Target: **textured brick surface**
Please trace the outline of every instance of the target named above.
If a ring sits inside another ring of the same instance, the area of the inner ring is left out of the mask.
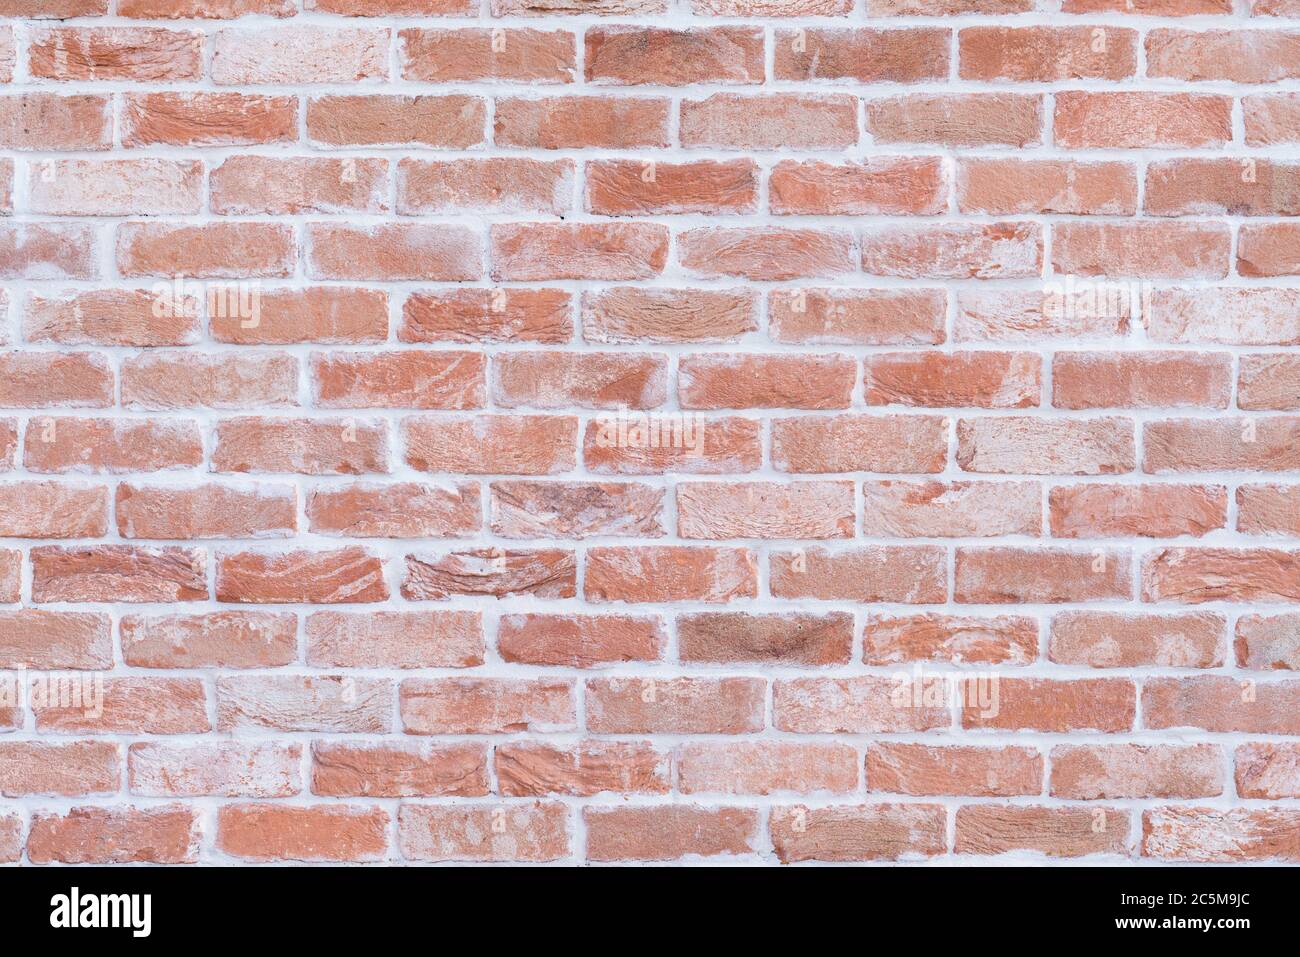
[[[64,0],[7,5],[0,43],[0,858],[26,863],[434,863],[1167,861],[1300,863],[1300,318],[1300,7],[1288,2],[1189,0]]]

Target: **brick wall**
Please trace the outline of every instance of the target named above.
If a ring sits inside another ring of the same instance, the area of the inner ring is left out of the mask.
[[[0,860],[28,862],[431,861],[860,861],[1300,859],[1300,435],[1300,3],[1290,0],[479,0],[0,0],[0,679]]]

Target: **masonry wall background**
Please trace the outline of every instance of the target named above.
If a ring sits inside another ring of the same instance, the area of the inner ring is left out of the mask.
[[[0,859],[21,862],[707,862],[1300,860],[1300,484],[1300,2],[1265,0],[436,0],[0,0],[0,669]]]

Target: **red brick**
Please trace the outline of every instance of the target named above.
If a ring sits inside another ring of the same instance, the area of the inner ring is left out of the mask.
[[[494,377],[491,394],[495,403],[506,408],[528,407],[545,409],[592,408],[596,409],[653,408],[663,404],[667,397],[667,360],[663,354],[599,352],[549,352],[515,352],[498,354],[493,363]]]
[[[1145,537],[1175,537],[1181,535],[1202,535],[1225,526],[1227,503],[1226,489],[1221,486],[1201,486],[1160,484],[1138,485],[1107,485],[1091,483],[1069,487],[1054,487],[1049,494],[1049,511],[1053,536],[1070,538]]]
[[[1072,858],[1093,854],[1127,854],[1130,815],[1128,811],[1111,808],[1042,807],[983,804],[959,807],[956,814],[955,852],[959,854],[995,855],[1021,850],[1035,851],[1050,857]]]
[[[241,146],[291,142],[297,139],[298,106],[297,97],[230,93],[181,92],[127,93],[123,98],[122,141],[124,146],[132,147],[156,145],[198,146]],[[120,9],[121,15],[131,15]]]
[[[863,636],[863,661],[874,666],[913,661],[946,661],[954,663],[1026,664],[1035,660],[1038,653],[1038,624],[1035,619],[1021,616],[1005,616],[982,618],[932,613],[900,617],[871,616],[866,623]]]
[[[99,241],[91,227],[80,224],[27,223],[12,224],[0,223],[0,279],[56,280],[90,280],[98,278],[100,269],[96,257]],[[57,167],[50,165],[50,169],[57,171]]]
[[[961,29],[958,36],[959,76],[966,80],[989,81],[1047,82],[1080,79],[1121,80],[1135,75],[1137,31],[1127,28],[1083,26],[1026,26],[1020,27],[976,26]]]
[[[112,666],[113,656],[110,619],[107,615],[76,612],[49,611],[28,608],[0,613],[0,666],[7,668],[62,669],[107,669]]]
[[[306,622],[306,661],[314,667],[385,667],[389,668],[472,667],[484,662],[484,640],[480,613],[472,611],[381,611],[360,613],[323,611],[308,615]]]
[[[1155,29],[1146,35],[1147,76],[1189,80],[1222,80],[1240,83],[1268,83],[1294,78],[1300,74],[1300,33],[1277,31],[1215,30],[1195,31],[1176,29]]]
[[[955,552],[954,598],[959,603],[1049,603],[1093,601],[1110,599],[1125,600],[1132,598],[1132,571],[1128,551],[1100,548],[1089,551],[1059,548],[1034,549],[1010,546],[958,547]]]
[[[413,416],[403,420],[402,431],[406,463],[417,470],[438,473],[545,475],[568,471],[575,467],[578,421],[576,417],[556,415],[481,415],[473,417]]]
[[[933,857],[944,853],[947,846],[945,809],[939,805],[915,804],[873,804],[857,806],[836,806],[809,808],[800,806],[774,808],[770,819],[771,837],[778,859],[783,863],[809,861],[846,862],[912,860]]]
[[[1300,670],[1300,620],[1293,614],[1283,614],[1278,616],[1244,615],[1237,620],[1234,644],[1237,664],[1241,667],[1256,670]]]
[[[757,678],[647,677],[593,678],[586,682],[586,723],[589,731],[601,734],[739,734],[759,731],[763,728],[766,680]]]
[[[576,593],[576,560],[573,552],[560,549],[527,550],[492,547],[433,555],[406,555],[406,576],[401,585],[402,596],[409,600],[441,600],[456,595],[490,595],[498,598],[530,594],[540,598],[572,598]]]
[[[995,418],[959,419],[957,423],[957,464],[968,472],[1044,475],[1094,475],[1130,472],[1135,468],[1134,424],[1128,418],[1108,417],[1070,420],[1024,416],[1005,416]]]
[[[199,213],[202,203],[202,163],[196,161],[145,158],[105,160],[62,159],[46,161],[29,168],[29,208],[34,213],[78,216],[191,215]]]
[[[1082,276],[1200,279],[1221,279],[1227,275],[1230,261],[1231,230],[1225,225],[1215,224],[1157,222],[1120,223],[1062,223],[1053,227],[1052,248],[1053,269],[1059,274]]]
[[[56,150],[101,150],[112,146],[112,112],[108,97],[97,95],[78,95],[64,96],[42,92],[0,97],[0,145],[7,149]]]
[[[1283,216],[1300,214],[1300,164],[1281,163],[1263,159],[1178,159],[1154,162],[1147,167],[1145,205],[1147,212],[1160,216],[1205,215]]]
[[[400,689],[400,705],[403,727],[408,734],[498,734],[525,731],[541,733],[575,730],[575,703],[573,682],[559,679],[436,678],[403,680]]]
[[[684,794],[709,793],[766,795],[776,793],[846,793],[856,789],[859,777],[857,749],[846,744],[777,741],[689,744],[681,746],[676,753],[678,787]]]
[[[246,15],[261,14],[276,17],[288,17],[295,12],[291,0],[120,0],[117,6],[117,13],[124,17],[147,19],[187,19],[196,18],[220,20],[235,19]],[[93,5],[94,0],[63,0],[69,2]]]
[[[368,227],[328,223],[311,224],[307,228],[311,252],[307,272],[313,279],[462,281],[481,278],[481,241],[477,231],[462,225],[397,222]]]
[[[1149,339],[1158,342],[1210,344],[1289,345],[1300,343],[1300,334],[1290,320],[1300,303],[1300,293],[1288,288],[1266,288],[1252,287],[1185,290],[1157,290],[1152,296],[1151,309],[1145,321]]]
[[[579,149],[583,148],[632,149],[668,147],[669,100],[656,97],[592,96],[547,97],[538,99],[498,98],[495,103],[494,142],[500,146],[545,149]]]
[[[775,550],[770,553],[771,592],[774,597],[838,601],[922,603],[944,602],[947,596],[946,553],[937,546],[894,546],[866,545],[843,549],[818,546],[793,550]]]
[[[328,147],[406,144],[434,148],[465,149],[483,143],[485,134],[486,108],[483,99],[469,96],[407,95],[334,95],[310,98],[305,115],[307,136],[310,141]]]
[[[1262,534],[1299,536],[1297,521],[1300,512],[1297,508],[1297,499],[1300,489],[1296,486],[1254,484],[1239,486],[1236,494],[1238,530],[1251,534]]]
[[[1014,93],[967,93],[945,94],[916,93],[885,98],[869,99],[866,103],[866,129],[876,143],[923,143],[955,148],[997,145],[1025,147],[1042,143],[1043,131],[1043,104],[1040,96]]]
[[[934,482],[868,481],[863,483],[864,517],[864,534],[874,537],[983,537],[1020,534],[1039,535],[1041,528],[1041,488],[1034,482]]]
[[[149,796],[195,797],[204,796],[235,797],[287,797],[299,793],[302,788],[300,774],[301,748],[298,744],[248,743],[223,742],[210,744],[169,745],[152,742],[137,742],[128,747],[128,766],[129,786],[132,793]]]
[[[306,9],[348,16],[365,17],[379,17],[388,15],[405,16],[472,16],[478,9],[470,0],[306,0]]]
[[[1063,0],[1062,11],[1067,13],[1088,14],[1109,12],[1142,15],[1176,17],[1203,14],[1229,14],[1233,12],[1232,0]]]
[[[1137,177],[1134,165],[1120,162],[1082,162],[1070,160],[964,159],[958,163],[956,181],[957,205],[962,212],[1007,215],[1040,213],[1106,215],[1133,215],[1137,205]]]
[[[717,93],[703,100],[683,99],[680,108],[680,140],[683,147],[700,148],[767,150],[776,149],[840,149],[855,146],[859,137],[856,101],[850,96],[783,93],[756,95]]]
[[[647,743],[588,741],[569,748],[538,742],[507,743],[495,748],[495,769],[500,793],[511,796],[540,796],[551,794],[590,796],[606,792],[625,794],[666,794],[669,789],[669,756]]]
[[[948,76],[949,31],[936,28],[922,28],[899,30],[858,29],[777,30],[775,34],[775,79],[780,80],[838,80],[849,79],[862,83],[886,82],[901,83],[941,80]]]
[[[397,210],[402,215],[467,212],[549,213],[560,214],[572,208],[573,168],[570,163],[495,157],[449,161],[402,159],[397,168],[398,197]]]
[[[690,213],[752,213],[757,209],[759,169],[751,160],[721,161],[707,160],[676,164],[630,160],[613,160],[587,164],[585,205],[590,212],[605,215],[683,214]]]
[[[33,28],[28,43],[28,69],[33,77],[43,79],[92,81],[170,81],[199,80],[203,71],[203,36],[200,32],[138,27],[78,27]]]
[[[947,455],[947,420],[937,416],[919,415],[864,415],[855,413],[829,416],[797,416],[775,419],[772,424],[772,460],[777,470],[801,473],[827,473],[860,471],[914,473],[936,473],[942,471]]]
[[[615,85],[647,84],[673,86],[701,83],[762,83],[764,79],[764,41],[762,29],[757,27],[715,27],[680,30],[627,25],[594,26],[585,32],[585,75],[588,82]]]
[[[579,539],[608,536],[657,538],[664,534],[664,490],[636,483],[498,481],[491,484],[489,491],[489,525],[494,534],[506,538],[550,538]]]
[[[1218,746],[1206,744],[1182,746],[1121,744],[1117,745],[1061,745],[1051,750],[1051,794],[1056,797],[1088,800],[1126,798],[1172,798],[1183,799],[1218,796],[1223,793],[1223,754]]]
[[[388,600],[389,592],[384,576],[384,561],[360,547],[348,547],[329,551],[296,550],[276,553],[232,552],[217,557],[216,594],[218,601],[252,603],[314,603],[369,602]]]
[[[811,666],[849,663],[854,629],[851,615],[839,611],[823,615],[800,613],[754,614],[742,612],[707,612],[677,617],[678,655],[682,661],[725,663],[767,663]]]
[[[387,297],[384,291],[341,286],[320,286],[301,289],[281,289],[263,290],[258,299],[259,310],[256,318],[234,316],[210,317],[211,333],[215,341],[234,344],[288,344],[306,342],[352,344],[376,343],[386,339],[388,327]]]
[[[757,330],[755,315],[757,298],[754,292],[741,289],[726,290],[641,288],[628,286],[607,288],[583,294],[581,302],[584,341],[603,343],[656,343],[732,341]]]
[[[1227,863],[1262,860],[1275,860],[1293,863],[1300,859],[1300,848],[1295,841],[1300,817],[1290,808],[1249,809],[1243,808],[1227,809],[1169,806],[1143,811],[1142,855],[1166,860]]]
[[[931,746],[915,744],[882,742],[868,746],[866,765],[868,791],[898,793],[924,796],[967,795],[983,797],[998,797],[1041,794],[1042,788],[1044,761],[1037,749],[1026,747],[991,748],[966,746]]]
[[[1142,593],[1144,602],[1175,601],[1183,603],[1197,603],[1216,600],[1238,601],[1294,601],[1300,594],[1300,577],[1297,573],[1300,554],[1276,549],[1249,549],[1173,547],[1146,554],[1142,568]]]
[[[225,419],[216,428],[212,470],[220,472],[284,472],[317,475],[387,472],[388,435],[385,423],[373,420],[268,418],[245,416]]]
[[[857,371],[856,361],[845,355],[765,355],[700,353],[684,357],[679,363],[679,389],[681,406],[688,409],[727,409],[774,408],[831,409],[848,408]]]
[[[503,660],[524,664],[551,665],[586,668],[627,661],[653,661],[661,658],[666,640],[662,625],[657,618],[636,616],[603,615],[517,614],[502,616],[498,622],[497,649]]]
[[[482,796],[489,792],[486,748],[470,744],[435,745],[426,742],[399,742],[360,745],[347,743],[315,742],[311,751],[311,791],[315,795],[351,797],[403,797]]]
[[[853,485],[847,482],[823,482],[806,481],[786,484],[765,482],[731,483],[712,482],[680,483],[675,487],[679,537],[693,539],[774,538],[816,539],[852,537],[855,527]]]
[[[116,259],[118,271],[129,277],[176,277],[242,279],[253,277],[287,277],[293,273],[297,257],[293,228],[283,224],[245,222],[233,223],[219,222],[193,226],[140,222],[121,224],[116,235]],[[254,321],[252,316],[239,315],[240,324]],[[173,312],[179,307],[172,303]],[[244,300],[234,299],[236,305]]]
[[[844,289],[835,287],[820,289],[802,287],[795,289],[774,291],[768,295],[769,335],[775,342],[794,344],[903,345],[937,345],[945,340],[946,295],[941,289]]]
[[[294,357],[283,354],[206,355],[178,351],[149,353],[125,358],[122,362],[122,406],[138,409],[161,410],[181,408],[239,409],[260,406],[297,406],[298,382],[298,363]]]
[[[81,546],[38,546],[31,550],[33,601],[40,602],[176,602],[206,600],[209,595],[206,576],[207,558],[205,550],[176,547],[149,547],[109,544]]]
[[[662,272],[667,260],[669,235],[666,226],[648,223],[509,223],[490,226],[491,277],[496,280],[544,281],[562,279],[593,279],[616,280],[647,279]]]
[[[75,741],[64,744],[17,742],[0,742],[0,764],[4,769],[0,776],[0,792],[10,798],[36,795],[81,796],[96,794],[115,794],[118,790],[121,775],[117,744],[106,741]]]
[[[1278,799],[1300,795],[1300,746],[1289,743],[1276,744],[1260,742],[1254,742],[1238,746],[1234,754],[1236,790],[1239,795],[1248,798]]]
[[[864,359],[865,400],[868,405],[904,405],[934,407],[970,406],[992,408],[1015,408],[1038,405],[1040,398],[1040,358],[1032,353],[973,352],[920,354],[908,352],[875,354]]]
[[[1161,352],[1148,351],[1143,353],[1059,352],[1054,356],[1052,369],[1053,405],[1062,408],[1157,408],[1190,407],[1227,408],[1231,388],[1231,357],[1225,353]]]
[[[1233,470],[1280,471],[1293,469],[1295,429],[1300,428],[1300,420],[1284,416],[1259,418],[1199,419],[1172,419],[1148,423],[1144,428],[1145,471],[1155,473],[1190,471]]]
[[[389,33],[386,29],[339,29],[314,25],[277,25],[273,28],[223,28],[210,37],[212,81],[219,85],[269,84],[344,83],[387,77]]]
[[[1293,143],[1300,139],[1296,124],[1300,116],[1300,97],[1292,92],[1242,97],[1245,140],[1246,144],[1252,146]]]
[[[694,274],[707,277],[737,277],[755,280],[786,280],[808,277],[828,277],[852,272],[855,267],[851,236],[843,230],[827,230],[759,227],[705,227],[689,230],[678,237],[678,256],[683,267]]]
[[[211,731],[206,690],[202,681],[196,678],[114,677],[103,678],[96,676],[93,686],[83,688],[82,702],[77,702],[74,694],[71,707],[63,696],[40,702],[33,691],[32,709],[38,732],[151,735],[198,734]]]
[[[472,288],[420,291],[413,293],[404,301],[398,339],[403,342],[533,342],[555,344],[569,341],[573,333],[570,296],[565,290],[497,287],[491,290]]]
[[[172,468],[191,468],[203,462],[203,444],[196,421],[189,419],[76,419],[49,416],[30,420],[23,446],[23,461],[32,472],[156,472]]]
[[[382,213],[388,210],[388,162],[381,159],[289,158],[256,156],[232,156],[211,170],[209,177],[211,211],[220,215],[300,215],[304,213]]]
[[[1300,682],[1292,681],[1262,682],[1217,675],[1186,678],[1151,678],[1145,682],[1142,691],[1143,725],[1149,729],[1158,729],[1190,727],[1213,732],[1242,732],[1254,734],[1294,735],[1300,732]]]
[[[398,843],[403,858],[419,861],[496,862],[540,862],[558,860],[571,852],[569,809],[558,801],[488,805],[471,803],[454,805],[426,805],[403,803],[398,811]]]
[[[493,80],[539,84],[570,83],[575,79],[576,40],[573,34],[567,31],[506,28],[419,29],[413,28],[399,30],[399,53],[403,79],[433,82],[467,82]],[[501,39],[493,43],[494,33]]]
[[[27,855],[32,863],[81,863],[104,864],[147,863],[171,864],[194,863],[198,859],[200,836],[198,810],[179,804],[145,807],[73,807],[65,812],[39,811],[33,815],[27,841]]]
[[[47,295],[33,293],[29,296],[22,322],[23,337],[30,343],[58,343],[64,345],[111,345],[144,346],[189,345],[197,342],[199,335],[199,298],[183,295],[180,301],[169,300],[172,308],[155,310],[160,298],[155,292],[141,289],[100,289],[83,291],[68,291]]]
[[[795,678],[775,681],[773,696],[773,726],[782,731],[800,733],[847,734],[914,732],[946,728],[952,723],[946,699],[947,683],[943,678],[919,679],[915,682],[901,683],[899,678],[872,675],[847,678]]]
[[[758,826],[758,811],[748,808],[707,807],[685,804],[663,804],[651,807],[586,807],[583,811],[587,837],[587,858],[593,861],[612,861],[633,860],[660,861],[686,858],[747,855],[755,851]]]
[[[292,613],[225,612],[198,615],[122,616],[120,628],[123,657],[128,665],[146,668],[255,668],[280,666],[292,663],[297,657],[297,618]]]
[[[1205,668],[1221,666],[1224,662],[1224,617],[1214,613],[1197,613],[1162,615],[1093,611],[1066,611],[1052,617],[1048,657],[1055,663],[1103,668],[1126,668],[1147,666]]]
[[[341,352],[313,353],[310,361],[314,404],[322,408],[412,408],[461,410],[481,407],[485,400],[487,358],[481,353],[413,350],[354,353]]]
[[[1289,223],[1271,223],[1258,225],[1245,224],[1240,227],[1238,235],[1237,270],[1240,275],[1269,277],[1300,274],[1300,258],[1295,249],[1300,240],[1300,225]]]
[[[642,547],[593,547],[588,549],[584,593],[590,602],[659,602],[692,601],[718,603],[757,595],[757,569],[755,555],[749,549],[699,546],[646,546]]]
[[[868,274],[913,279],[984,279],[1034,277],[1040,275],[1043,252],[1043,234],[1037,223],[1015,223],[902,226],[871,227],[864,231],[862,239],[862,270]]]
[[[92,538],[105,536],[107,529],[106,513],[109,499],[107,488],[47,481],[24,481],[0,485],[0,536],[8,538]]]
[[[1000,678],[994,687],[997,697],[985,702],[977,693],[988,689],[963,690],[961,724],[966,729],[1029,730],[1047,733],[1086,731],[1119,732],[1133,730],[1136,701],[1135,685],[1129,680],[1100,678],[1090,679]],[[967,679],[987,685],[993,679]]]
[[[1063,91],[1055,98],[1054,141],[1058,147],[1068,149],[1108,148],[1185,148],[1218,147],[1231,140],[1231,97],[1207,94],[1130,91],[1117,92]]]
[[[388,810],[378,807],[337,804],[302,806],[267,804],[233,804],[221,807],[217,813],[216,848],[223,853],[246,860],[339,861],[361,861],[382,860],[387,852],[391,819]]]
[[[392,731],[395,693],[393,682],[385,679],[356,678],[333,675],[304,676],[282,675],[247,675],[243,676],[222,676],[217,679],[218,730],[225,732],[298,731],[324,733],[355,733],[380,734]]]

